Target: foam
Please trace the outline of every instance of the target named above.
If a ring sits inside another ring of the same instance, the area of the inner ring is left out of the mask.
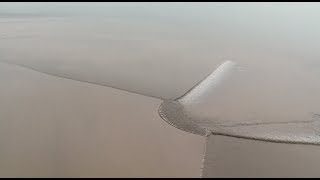
[[[191,89],[183,96],[173,101],[164,101],[159,108],[159,113],[163,119],[176,127],[185,131],[204,136],[211,134],[215,134],[267,141],[286,143],[315,144],[320,144],[319,132],[320,128],[320,115],[316,112],[320,103],[317,99],[318,95],[316,92],[317,86],[313,86],[304,84],[302,74],[286,70],[292,74],[292,78],[297,77],[301,77],[290,81],[286,77],[285,71],[282,78],[276,71],[263,71],[258,66],[254,65],[240,66],[236,63],[232,61],[227,61],[222,64],[213,72]],[[278,87],[271,86],[278,85]]]

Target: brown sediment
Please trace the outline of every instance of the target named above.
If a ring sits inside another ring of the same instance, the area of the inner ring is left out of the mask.
[[[158,115],[156,110],[161,102],[160,100],[100,86],[48,75],[17,66],[0,63],[0,150],[0,177],[7,177],[199,177],[199,168],[201,164],[201,153],[203,149],[203,138],[183,131],[178,131],[165,123]]]

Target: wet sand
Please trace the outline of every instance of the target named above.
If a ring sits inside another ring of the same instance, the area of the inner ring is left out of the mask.
[[[160,100],[96,85],[89,84],[47,75],[23,68],[0,63],[0,160],[0,177],[7,177],[199,177],[205,138],[178,130],[164,122],[159,116],[157,110],[160,104]]]

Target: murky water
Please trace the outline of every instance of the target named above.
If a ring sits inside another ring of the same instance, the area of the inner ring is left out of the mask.
[[[231,96],[225,94],[218,97],[221,103],[214,106],[220,111],[219,120],[224,121],[222,116],[227,115],[228,119],[253,110],[247,107],[257,107],[259,111],[271,104],[277,105],[267,110],[270,118],[277,116],[279,111],[284,112],[303,110],[317,113],[320,68],[318,48],[320,44],[320,3],[314,3],[75,3],[0,3],[0,61],[32,68],[38,71],[53,75],[112,87],[149,96],[166,99],[173,99],[182,95],[224,61],[231,60],[245,67],[253,67],[250,76],[256,77],[253,85],[248,81],[235,81],[239,84],[248,83],[241,89],[235,88]],[[24,111],[13,115],[15,110],[13,102],[28,104],[31,100],[27,93],[25,99],[10,100],[11,92],[7,88],[2,107],[7,107],[1,115],[5,117],[2,122],[13,128],[19,127],[18,133],[33,129],[38,120],[36,109],[29,110],[23,107]],[[105,175],[105,169],[98,172],[93,170],[96,160],[89,159],[69,172],[67,167],[60,167],[59,174],[54,167],[47,171],[52,175],[68,174],[73,175],[81,169],[87,175],[98,173]],[[68,104],[64,111],[68,111],[64,118],[72,117],[70,121],[71,130],[80,116],[77,112],[79,107]],[[32,160],[35,156],[28,156],[19,151],[29,145],[7,146],[7,154],[13,149],[19,150],[15,155],[20,154],[22,159],[27,158],[24,163]],[[86,121],[97,117],[81,116],[85,125],[72,130],[79,132],[69,142],[80,136],[90,124]],[[140,174],[147,169],[130,169],[134,163],[122,162],[118,167],[123,169],[122,164],[128,164],[128,168],[124,168],[129,175]],[[4,129],[1,143],[16,143],[12,139],[15,135]],[[47,159],[49,165],[58,164],[51,162],[64,157],[72,157],[73,151],[63,151],[65,156],[49,156],[57,158]],[[24,92],[33,92],[35,88],[21,82],[21,92],[15,93],[15,97]],[[10,168],[16,165],[8,155],[7,160],[6,172],[16,173]],[[26,128],[19,123],[12,125],[13,120],[24,120],[27,126],[30,118],[36,121]],[[51,107],[42,113],[50,119],[58,114]],[[102,107],[93,103],[89,106],[84,106],[80,111],[90,111]],[[252,104],[243,106],[247,98],[252,98],[260,102],[259,106]],[[208,105],[199,111],[202,116],[212,115]],[[59,132],[53,132],[47,142],[51,145]],[[81,149],[98,145],[100,143],[79,145],[80,139],[77,145]],[[121,124],[116,128],[112,128],[110,136],[121,131]],[[81,153],[85,153],[81,151],[70,161],[73,167]],[[102,166],[115,165],[122,160],[107,164],[103,160]],[[279,99],[279,103],[270,103],[273,98]],[[33,136],[28,139],[36,142],[37,136]],[[265,82],[259,81],[261,71]],[[13,75],[4,74],[5,77],[18,78]],[[93,148],[92,152],[99,151],[104,148]],[[160,171],[153,170],[148,171],[153,175]],[[7,78],[3,78],[1,83],[8,83]],[[71,135],[65,132],[60,138]],[[150,167],[149,160],[143,167]],[[230,87],[241,87],[233,83]],[[262,97],[271,101],[260,101]],[[122,159],[131,159],[129,155]],[[91,96],[85,99],[90,102]],[[146,110],[142,107],[141,114]],[[60,128],[66,127],[59,123]],[[145,138],[146,133],[139,138]],[[136,124],[138,129],[143,127]],[[43,94],[42,98],[49,98]],[[112,103],[103,107],[110,107]],[[43,154],[44,159],[49,157]],[[32,97],[37,98],[35,93]],[[127,112],[120,109],[122,113]],[[120,117],[124,119],[131,117]]]
[[[0,63],[0,177],[199,177],[204,145],[204,141],[202,137],[177,130],[164,122],[158,115],[157,109],[160,104],[160,100],[100,86],[50,76],[19,67]]]
[[[1,41],[0,46],[1,60],[24,65],[55,75],[111,86],[148,95],[167,99],[177,97],[181,95],[206,75],[214,70],[218,64],[228,59],[243,63],[260,63],[267,64],[270,72],[278,68],[271,65],[283,61],[303,67],[310,68],[310,73],[319,73],[320,64],[317,60],[319,56],[317,48],[320,41],[320,36],[317,35],[320,29],[319,14],[320,5],[316,3],[119,3],[69,3],[11,4],[4,3],[0,7]],[[282,64],[283,69],[287,68]]]

